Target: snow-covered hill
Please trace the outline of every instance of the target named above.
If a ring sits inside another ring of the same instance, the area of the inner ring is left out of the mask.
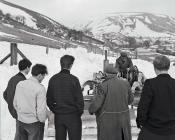
[[[101,41],[86,35],[81,31],[76,31],[78,30],[71,29],[57,22],[46,16],[31,10],[3,0],[0,0],[0,41],[4,41],[30,44],[43,46],[55,48],[61,48],[76,47],[80,46],[88,49],[87,43],[88,45],[89,41],[90,43],[93,47],[94,48],[100,51],[102,51],[101,47],[104,43]]]
[[[175,18],[164,15],[148,13],[143,13],[139,12],[137,13],[118,13],[108,14],[101,18],[91,21],[85,26],[87,30],[91,31],[93,34],[99,38],[102,38],[102,36],[108,37],[113,40],[117,38],[119,38],[127,36],[138,37],[136,38],[143,37],[175,37]]]
[[[4,41],[22,43],[37,45],[56,48],[60,48],[64,47],[67,48],[67,46],[74,47],[81,46],[88,49],[92,47],[102,52],[104,45],[107,49],[117,53],[120,49],[120,47],[127,47],[134,48],[141,47],[153,45],[157,40],[162,43],[162,40],[159,39],[163,37],[163,41],[167,41],[166,43],[175,43],[175,18],[164,15],[147,13],[118,13],[108,14],[94,20],[93,20],[86,25],[82,26],[80,31],[70,29],[46,16],[28,9],[8,2],[3,0],[0,0],[0,41]],[[154,38],[154,40],[150,39]]]
[[[23,7],[13,4],[3,0],[1,0],[0,3],[0,19],[2,23],[10,24],[11,25],[17,27],[23,26],[24,27],[28,27],[32,29],[38,30],[43,32],[46,33],[46,32],[59,37],[65,36],[68,30],[65,26],[55,21],[50,18],[39,13],[35,12]]]

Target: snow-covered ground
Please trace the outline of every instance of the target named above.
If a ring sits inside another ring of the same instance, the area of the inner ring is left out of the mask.
[[[60,71],[60,67],[59,63],[60,57],[64,55],[65,54],[69,54],[74,56],[75,58],[75,62],[72,68],[71,73],[75,75],[80,79],[80,83],[83,84],[83,82],[92,78],[94,72],[99,72],[97,71],[103,70],[103,64],[104,56],[87,52],[86,50],[82,48],[78,48],[74,49],[73,48],[65,50],[63,49],[57,50],[59,49],[49,49],[49,53],[47,56],[45,47],[30,45],[22,44],[18,44],[18,48],[31,60],[33,64],[40,63],[45,64],[48,68],[48,72],[50,73],[46,77],[43,82],[44,86],[47,88],[48,81],[51,76],[56,73]],[[7,83],[10,78],[11,77],[18,72],[18,70],[17,66],[9,66],[9,60],[0,65],[0,108],[0,117],[1,135],[1,139],[0,140],[12,140],[14,136],[15,130],[15,121],[10,115],[8,111],[7,105],[3,99],[3,94],[2,94],[5,89],[7,85]],[[143,72],[147,78],[150,78],[155,76],[155,75],[152,64],[149,62],[142,60],[133,60],[133,63],[138,66],[139,70]],[[0,42],[0,60],[8,54],[10,50],[10,44],[6,42]],[[175,67],[174,68],[171,64],[170,72],[169,70],[171,76],[175,78]],[[110,57],[109,59],[110,63],[115,63],[115,58]],[[45,140],[50,140],[49,138],[45,138]],[[29,73],[28,77],[31,76]]]

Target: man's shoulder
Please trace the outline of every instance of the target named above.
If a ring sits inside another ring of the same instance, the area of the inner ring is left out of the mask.
[[[46,90],[43,84],[39,84],[38,87],[38,88],[40,91],[45,93],[46,91]]]
[[[21,80],[25,80],[26,79],[24,75],[21,74],[23,73],[17,73],[17,74],[11,77],[10,80],[10,81]]]
[[[31,85],[27,84],[26,85],[26,80],[21,80],[23,81],[19,81],[16,86],[16,89],[21,89],[25,87],[29,87]]]
[[[19,77],[18,74],[16,74],[10,78],[9,81],[12,81],[18,78]]]
[[[115,81],[123,83],[129,83],[127,79],[122,77],[118,77],[116,76],[114,77],[105,79],[102,83],[105,84],[112,81],[113,83]]]
[[[32,81],[33,80],[27,79],[26,80],[20,81],[17,85],[18,87],[22,87],[25,88],[25,86],[28,90],[28,88],[32,88],[36,90],[41,90],[39,91],[43,90],[41,91],[45,90],[44,84],[43,86],[41,83]]]
[[[76,75],[70,74],[71,77],[75,80],[79,80],[78,77],[74,76]]]
[[[24,79],[26,80],[19,81],[17,85],[18,86],[26,85],[29,86],[28,83],[28,79]]]
[[[11,84],[15,84],[21,81],[25,80],[25,77],[23,77],[18,74],[15,75],[10,78],[8,83]]]
[[[54,75],[50,78],[49,82],[50,81],[51,82],[56,80],[57,78],[58,80],[60,76],[61,78],[63,74],[62,73],[58,73]],[[67,76],[71,78],[73,80],[79,80],[78,77],[74,76],[76,75],[71,74],[67,74]]]
[[[114,86],[115,87],[121,86],[122,87],[130,88],[130,85],[127,79],[119,77],[113,77],[115,78],[108,79],[103,81],[100,85],[103,87],[107,87],[109,84]]]
[[[58,76],[62,74],[59,73],[57,73],[52,76],[51,77],[49,81],[51,81],[58,77],[60,77]]]
[[[154,78],[150,78],[145,80],[144,85],[153,85],[160,82],[158,78],[159,77],[152,77]]]
[[[124,85],[130,86],[129,82],[126,78],[120,77],[118,79],[121,84],[126,84]]]

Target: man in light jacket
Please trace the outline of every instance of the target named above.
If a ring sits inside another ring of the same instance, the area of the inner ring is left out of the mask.
[[[43,140],[44,132],[44,125],[46,118],[46,109],[47,111],[46,104],[46,92],[45,88],[41,83],[47,73],[47,67],[41,64],[36,64],[32,69],[32,77],[26,80],[22,81],[18,83],[16,88],[14,100],[13,105],[14,103],[14,108],[16,109],[18,117],[19,127],[20,140]]]

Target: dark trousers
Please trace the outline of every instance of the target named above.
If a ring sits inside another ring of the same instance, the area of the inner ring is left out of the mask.
[[[14,140],[19,140],[20,139],[19,136],[19,121],[16,120],[16,131]]]
[[[55,131],[56,136],[56,140],[66,140],[67,135],[68,133],[69,140],[81,140],[82,132],[82,125],[81,116],[76,114],[70,114],[66,115],[55,115],[55,127],[56,131]]]
[[[175,134],[171,135],[161,135],[155,134],[144,128],[143,127],[139,134],[138,139],[139,140],[175,140]]]
[[[28,124],[18,121],[19,123],[19,131],[20,139],[18,140],[43,140],[44,134],[44,123],[38,122],[33,123],[29,124]]]

